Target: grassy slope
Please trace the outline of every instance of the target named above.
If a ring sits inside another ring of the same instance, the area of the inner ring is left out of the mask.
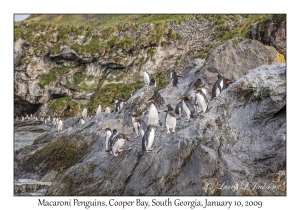
[[[133,49],[138,46],[144,46],[149,43],[157,45],[163,45],[160,41],[162,36],[168,39],[176,39],[176,34],[168,32],[166,23],[171,22],[179,23],[194,18],[202,22],[208,21],[214,24],[213,39],[217,41],[215,45],[205,46],[204,52],[200,53],[196,56],[201,58],[205,58],[207,53],[219,45],[234,37],[247,37],[248,28],[251,23],[259,22],[263,22],[272,15],[264,15],[254,14],[250,15],[246,14],[241,15],[221,14],[199,14],[195,15],[191,14],[187,15],[177,14],[104,14],[91,14],[87,15],[81,14],[57,15],[53,14],[49,15],[44,14],[42,15],[32,15],[23,23],[28,23],[29,27],[24,29],[20,27],[21,23],[15,24],[15,39],[22,37],[26,39],[36,48],[33,53],[38,55],[44,52],[49,45],[51,46],[51,53],[57,53],[61,45],[69,44],[69,36],[79,36],[84,35],[86,40],[91,40],[89,44],[82,45],[71,43],[71,46],[77,53],[82,54],[92,55],[99,52],[106,53],[111,53],[116,50],[121,49],[125,50]],[[116,31],[127,31],[129,27],[133,27],[137,29],[141,26],[151,24],[155,24],[155,29],[149,30],[147,37],[138,37],[138,41],[135,39],[121,39],[110,36]],[[87,105],[90,111],[96,108],[98,103],[102,101],[102,106],[109,105],[114,98],[104,98],[101,93],[95,100]],[[124,91],[120,91],[114,97],[129,98],[130,92],[134,92],[142,84],[129,84],[129,86],[123,87]],[[56,79],[57,72],[52,71],[53,75],[41,75],[41,85],[47,85]],[[86,75],[78,73],[74,75],[74,79],[78,85],[78,88],[86,90],[94,89],[96,87],[90,87],[83,83],[79,85],[82,81],[77,81],[78,77]],[[159,75],[160,81],[159,88],[165,87],[167,81],[164,81],[165,75]],[[102,29],[101,37],[93,34],[94,29]],[[110,89],[119,88],[120,84],[110,84]],[[46,31],[45,35],[35,36],[33,32],[42,32]],[[30,62],[30,56],[25,58],[21,61],[26,64]],[[59,40],[53,38],[58,33]],[[103,87],[102,93],[107,89]],[[104,40],[99,42],[99,37]],[[31,54],[30,51],[25,53]],[[118,63],[121,61],[114,61]]]

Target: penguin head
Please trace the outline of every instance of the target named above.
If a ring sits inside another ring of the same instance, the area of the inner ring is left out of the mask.
[[[181,99],[185,100],[189,100],[189,98],[185,95],[183,95],[182,97],[181,95]]]
[[[128,141],[132,142],[131,137],[129,135],[125,134],[124,134],[123,138]]]
[[[117,130],[115,129],[113,129],[113,133],[116,134],[117,132]]]
[[[108,127],[101,129],[107,131],[109,130],[110,131],[112,130]]]
[[[137,117],[136,116],[135,121],[139,122],[140,121],[140,117]]]
[[[148,103],[150,102],[154,104],[156,102],[153,100],[149,100]]]
[[[222,78],[222,77],[219,73],[217,76],[220,81]]]

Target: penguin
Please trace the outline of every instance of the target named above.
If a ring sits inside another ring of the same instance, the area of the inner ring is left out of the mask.
[[[116,112],[120,112],[120,111],[123,107],[124,102],[123,101],[122,99],[116,99],[115,102],[115,108]]]
[[[105,113],[111,113],[111,108],[107,106],[105,108]]]
[[[192,116],[193,118],[195,114],[195,110],[194,107],[187,96],[184,95],[180,98],[183,99],[182,102],[182,109],[183,109],[187,116],[186,122],[187,121],[189,121]]]
[[[147,129],[142,139],[142,149],[145,153],[145,151],[148,153],[152,151],[154,149],[152,148],[151,148],[154,141],[155,135],[155,129],[156,127],[157,126],[149,124],[151,125],[148,125]]]
[[[80,123],[80,125],[84,125],[85,123],[86,122],[82,119],[84,118],[81,118]]]
[[[170,73],[170,77],[172,81],[173,87],[177,87],[178,81],[178,77],[179,77],[183,78],[181,76],[177,75],[175,70],[172,70],[171,75]]]
[[[196,89],[200,87],[202,87],[203,83],[202,85],[202,81],[199,77],[194,84],[194,88]]]
[[[158,112],[154,104],[154,100],[151,100],[147,102],[151,102],[151,103],[148,115],[148,125],[152,124],[157,125],[158,125],[159,121],[158,114]]]
[[[150,82],[150,76],[147,71],[144,70],[143,73],[145,86],[149,86]]]
[[[128,141],[132,142],[131,137],[129,135],[125,134],[118,134],[118,135],[114,137],[114,143],[112,147],[112,152],[115,157],[119,156],[118,155],[117,151],[118,152],[122,152],[123,150],[121,149],[124,145],[126,142],[127,141]]]
[[[221,75],[219,73],[218,75],[218,80],[214,83],[212,91],[212,99],[216,97],[218,97],[222,90],[223,86],[223,79]]]
[[[58,124],[58,134],[59,134],[61,130],[62,132],[63,127],[63,123],[61,119],[59,119]]]
[[[85,106],[82,112],[82,117],[85,118],[87,117],[87,110]]]
[[[224,85],[224,86],[222,90],[226,89],[227,88],[233,83],[234,83],[234,80],[227,80]]]
[[[179,115],[179,119],[182,115],[182,100],[176,105],[175,110],[175,114]]]
[[[149,86],[153,86],[156,87],[156,81],[152,78],[150,81]]]
[[[136,122],[135,117],[133,114],[132,117],[133,130],[136,134],[137,135],[133,138],[137,138],[139,135],[139,125],[137,121]]]
[[[108,149],[104,151],[109,152],[111,152],[112,155],[112,147],[114,143],[114,137],[118,135],[118,133],[116,129],[113,129],[113,131],[110,137],[109,136],[108,145]]]
[[[141,136],[142,137],[143,137],[147,129],[147,125],[145,121],[139,117],[135,118],[135,121],[138,123],[139,133]]]
[[[207,95],[207,92],[205,88],[201,88],[201,87],[195,90],[196,92],[195,103],[197,107],[198,113],[202,112],[205,113],[208,105],[208,99],[206,93]]]
[[[176,118],[174,110],[170,104],[165,105],[169,108],[168,109],[166,117],[166,122],[167,134],[171,133],[170,132],[170,128],[172,128],[172,132],[175,132],[176,122]]]
[[[100,104],[99,104],[96,111],[96,115],[99,115],[101,113],[102,109]]]
[[[108,144],[109,146],[108,142],[109,144],[109,139],[112,134],[111,129],[108,127],[104,129],[102,129],[106,131],[106,134],[104,139],[105,143],[105,151],[109,150],[108,149]]]

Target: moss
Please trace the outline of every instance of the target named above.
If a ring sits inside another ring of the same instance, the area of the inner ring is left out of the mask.
[[[73,78],[77,85],[78,84],[79,84],[84,81],[86,77],[85,72],[77,72],[73,74]]]
[[[232,44],[235,49],[236,45],[238,45],[241,41],[242,43],[243,39],[237,38],[233,40],[232,39]]]
[[[205,59],[206,58],[206,54],[199,53],[197,56],[198,58]]]
[[[78,84],[78,88],[83,90],[87,92],[93,92],[97,87],[97,85],[95,84],[90,85],[83,82],[83,83]]]
[[[60,115],[65,111],[68,106],[72,109],[72,112],[68,113],[72,116],[75,115],[77,115],[79,111],[80,113],[80,105],[77,101],[73,100],[69,97],[64,97],[52,101],[51,105],[52,109]]]
[[[39,83],[43,87],[52,83],[56,81],[57,79],[57,75],[60,75],[66,73],[75,67],[54,67],[48,72],[50,73],[42,74],[38,75]]]
[[[26,65],[30,63],[32,59],[33,58],[27,57],[21,60],[21,65]]]
[[[41,149],[37,151],[26,161],[25,165],[27,165],[26,169],[30,171],[35,171],[35,167],[39,167],[43,163],[43,167],[39,169],[43,172],[50,170],[63,168],[66,169],[74,165],[82,160],[85,154],[89,153],[87,142],[82,141],[82,143],[79,142],[80,139],[84,138],[84,136],[78,136],[80,135],[71,138],[69,137],[62,137],[58,140],[54,142],[48,144]]]

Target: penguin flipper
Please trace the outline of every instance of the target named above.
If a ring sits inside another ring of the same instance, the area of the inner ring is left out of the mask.
[[[148,144],[148,135],[147,134],[149,133],[146,132],[143,137],[142,140],[142,151],[146,151],[146,147]]]

